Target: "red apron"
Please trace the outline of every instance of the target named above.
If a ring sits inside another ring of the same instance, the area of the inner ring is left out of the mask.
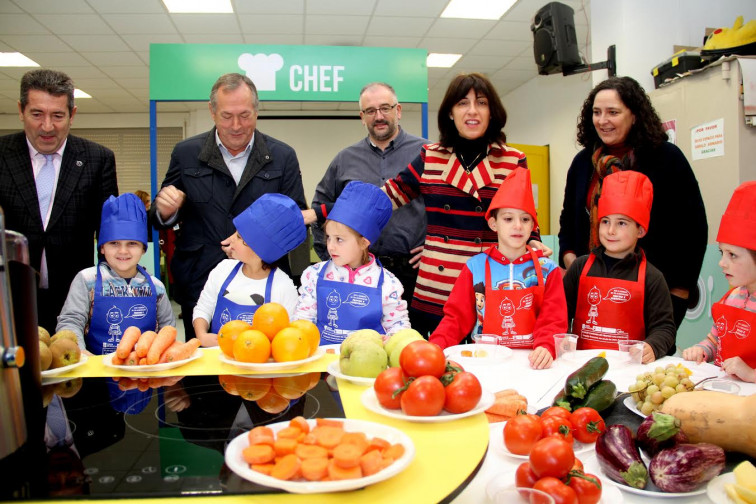
[[[485,315],[483,325],[483,333],[503,336],[499,343],[512,348],[533,348],[533,329],[542,302],[545,285],[541,266],[534,250],[527,245],[527,249],[531,256],[538,280],[537,286],[515,290],[491,289],[492,285],[490,269],[490,258],[486,258],[485,287]]]
[[[723,361],[732,357],[739,356],[750,368],[756,368],[756,350],[755,339],[752,335],[752,328],[756,322],[756,313],[738,307],[726,305],[724,301],[732,290],[730,290],[721,300],[712,306],[712,315],[719,333],[719,350],[715,358],[715,364],[721,366]]]
[[[577,349],[618,349],[617,342],[623,340],[645,340],[644,305],[646,266],[645,254],[641,251],[641,262],[639,266],[637,281],[633,281],[599,277],[588,277],[587,274],[595,260],[595,255],[592,253],[583,268],[579,279],[578,296],[572,332],[579,335]]]

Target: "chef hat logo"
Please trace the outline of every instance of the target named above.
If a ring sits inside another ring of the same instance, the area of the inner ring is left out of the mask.
[[[237,62],[239,67],[246,72],[246,76],[250,78],[255,84],[258,91],[276,91],[276,72],[283,67],[283,59],[280,55],[275,53],[268,55],[262,53],[256,54],[245,53],[240,55]]]

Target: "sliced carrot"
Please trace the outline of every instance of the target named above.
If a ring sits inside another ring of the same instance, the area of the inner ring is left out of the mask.
[[[177,346],[168,348],[165,350],[167,362],[171,362],[185,360],[191,357],[193,353],[197,350],[201,344],[198,338],[193,338],[186,342]]]
[[[161,354],[176,340],[177,332],[176,328],[172,326],[163,326],[159,331],[148,351],[147,360],[150,365],[157,364],[160,359]]]
[[[311,458],[328,458],[328,450],[327,450],[321,446],[315,445],[308,445],[299,443],[296,447],[294,452],[297,457],[303,460]]]
[[[500,415],[486,411],[485,414],[489,423],[492,423],[503,422],[508,420],[513,417],[511,417]]]
[[[280,438],[275,441],[273,446],[276,456],[281,456],[290,454],[295,452],[295,448],[298,446],[298,442],[294,439],[286,438]]]
[[[342,438],[341,443],[344,444],[350,444],[356,446],[359,450],[360,455],[364,454],[368,450],[369,442],[367,436],[362,432],[346,432]]]
[[[378,472],[383,468],[382,463],[383,458],[381,454],[378,450],[371,450],[360,457],[360,466],[362,470],[363,476],[369,476]]]
[[[271,472],[274,466],[275,465],[271,463],[267,463],[265,464],[253,464],[249,467],[254,471],[259,472],[263,474],[270,475]]]
[[[146,357],[149,349],[157,335],[156,331],[146,331],[141,334],[135,345],[135,349],[139,357]]]
[[[131,351],[132,351],[141,334],[140,328],[133,326],[129,326],[124,332],[116,348],[116,355],[122,359],[126,359]]]
[[[405,452],[404,446],[400,444],[393,444],[383,452],[383,458],[390,458],[394,460],[397,460],[403,456]]]
[[[335,463],[334,459],[330,459],[328,465],[328,476],[333,480],[343,480],[361,478],[362,476],[362,471],[359,465],[354,467],[345,469],[340,467]]]
[[[301,434],[301,430],[297,427],[285,427],[277,432],[278,438],[287,438],[296,440],[299,436]]]
[[[315,435],[311,433],[306,433],[303,437],[300,442],[303,444],[308,445],[315,445],[316,443],[316,439]]]
[[[265,444],[273,446],[275,439],[274,433],[269,427],[265,426],[258,426],[250,430],[248,434],[248,440],[250,445],[261,444]]]
[[[339,427],[324,425],[315,427],[312,432],[315,435],[317,444],[331,450],[340,443],[344,433],[343,429]]]
[[[299,474],[301,463],[299,459],[293,454],[289,454],[282,457],[276,462],[270,474],[270,476],[283,480],[288,480],[293,478]]]
[[[290,426],[294,427],[298,427],[302,432],[306,434],[310,432],[310,428],[309,424],[306,419],[302,416],[298,416],[290,420]]]
[[[308,458],[301,461],[300,469],[303,477],[310,481],[321,481],[328,475],[328,459],[324,457],[317,457],[315,458]]]
[[[392,445],[387,441],[382,438],[378,437],[373,437],[369,442],[368,446],[367,451],[375,450],[376,449],[381,452]]]
[[[256,444],[254,445],[250,445],[242,450],[242,455],[245,461],[250,465],[257,464],[264,464],[273,461],[275,457],[275,451],[270,445],[264,444]]]
[[[325,418],[316,418],[316,426],[328,426],[342,428],[342,430],[344,425],[342,420],[338,420]]]
[[[362,452],[358,446],[354,444],[342,443],[333,448],[333,462],[339,467],[345,469],[349,469],[360,465],[360,459]]]

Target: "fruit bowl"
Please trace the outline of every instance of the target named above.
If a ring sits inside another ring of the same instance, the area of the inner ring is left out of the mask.
[[[299,360],[280,362],[276,362],[271,359],[267,362],[263,363],[255,363],[241,362],[231,358],[220,351],[219,358],[222,362],[236,367],[254,371],[269,372],[287,370],[296,368],[308,363],[319,360],[325,353],[325,349],[319,347],[312,356]]]
[[[368,386],[372,386],[377,378],[360,377],[348,375],[341,372],[340,367],[339,360],[337,359],[330,363],[327,368],[326,371],[333,376],[337,378],[346,380],[357,385]]]

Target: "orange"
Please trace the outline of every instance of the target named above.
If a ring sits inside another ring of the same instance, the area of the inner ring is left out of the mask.
[[[219,375],[218,379],[220,384],[224,390],[228,393],[232,395],[239,395],[236,386],[236,381],[237,377],[233,375]]]
[[[310,345],[310,351],[308,355],[309,356],[313,355],[317,349],[320,343],[320,333],[317,326],[309,320],[296,320],[291,322],[290,326],[295,327],[303,331],[304,334]]]
[[[239,362],[252,363],[263,363],[268,361],[271,351],[271,345],[270,341],[265,334],[257,330],[252,329],[241,332],[233,343],[233,358]]]
[[[310,384],[310,377],[308,373],[291,376],[273,377],[272,382],[274,391],[283,397],[290,400],[296,399],[304,395]]]
[[[241,320],[231,320],[223,325],[217,333],[218,338],[218,342],[222,352],[228,357],[233,358],[233,344],[238,335],[242,332],[252,328],[248,323]]]
[[[243,399],[250,401],[257,401],[268,393],[271,389],[271,378],[237,377],[237,382],[236,382],[238,393]]]
[[[271,344],[271,351],[273,358],[276,362],[283,362],[300,360],[307,358],[309,353],[310,347],[303,332],[295,327],[285,327],[276,334]]]
[[[276,414],[285,410],[289,405],[289,401],[272,390],[256,401],[258,406],[263,410],[271,414]]]
[[[264,332],[271,342],[275,335],[281,330],[289,325],[289,317],[285,307],[278,303],[271,302],[262,304],[256,311],[253,316],[252,328]]]

